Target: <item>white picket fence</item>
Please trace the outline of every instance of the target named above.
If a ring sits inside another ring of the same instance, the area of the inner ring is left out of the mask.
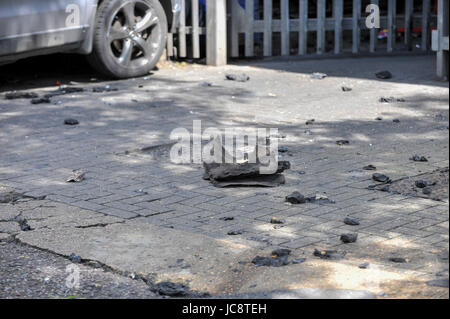
[[[167,54],[169,57],[176,56],[182,58],[186,58],[188,55],[188,51],[187,38],[190,37],[191,41],[189,47],[192,51],[190,55],[194,59],[200,58],[200,35],[206,35],[206,26],[201,27],[199,24],[200,10],[200,5],[199,0],[182,0],[182,6],[180,18],[180,25],[177,31],[176,39],[177,38],[176,44],[174,41],[174,34],[169,33],[167,47]],[[190,25],[186,25],[187,20],[190,20]],[[186,11],[191,14],[187,18]],[[188,6],[190,6],[189,10],[186,10]]]
[[[344,0],[332,0],[332,17],[326,17],[326,0],[309,1],[305,0],[297,0],[299,9],[298,18],[290,18],[289,0],[280,0],[280,19],[273,19],[273,0],[263,0],[264,19],[255,19],[255,5],[258,1],[246,0],[245,11],[236,0],[231,0],[231,7],[231,57],[239,57],[239,34],[245,34],[245,57],[251,57],[255,55],[254,46],[255,33],[263,33],[263,56],[272,56],[273,51],[272,34],[281,33],[281,55],[289,55],[291,51],[291,31],[298,34],[298,46],[295,50],[299,56],[307,53],[308,36],[315,31],[316,43],[316,54],[322,55],[325,51],[326,31],[334,31],[334,54],[340,54],[343,50],[343,30],[352,30],[352,53],[360,53],[361,35],[361,29],[367,29],[366,22],[368,14],[362,6],[361,0],[352,0],[353,9],[351,17],[344,16]],[[397,13],[397,0],[385,0],[388,6],[388,14],[380,17],[380,29],[388,29],[387,52],[393,52],[396,42],[395,30],[402,26],[405,30],[404,42],[407,48],[411,48],[411,40],[412,26],[419,24],[422,28],[422,50],[426,51],[430,49],[430,24],[431,0],[422,0],[422,13],[413,15],[413,0],[398,0],[405,2],[405,12]],[[372,28],[370,32],[369,52],[375,52],[377,48],[377,38],[379,29]],[[317,10],[315,18],[309,18],[309,6],[313,1],[316,5]],[[371,4],[378,4],[382,1],[372,0]]]
[[[407,50],[412,48],[412,29],[414,25],[422,28],[421,42],[420,46],[423,51],[431,50],[431,38],[430,23],[438,20],[431,10],[435,0],[422,0],[421,12],[413,12],[414,0],[373,0],[369,1],[355,0],[332,0],[332,15],[328,17],[326,13],[331,1],[321,0],[293,0],[298,2],[297,17],[293,19],[290,10],[291,0],[245,0],[245,9],[239,5],[238,0],[207,0],[207,15],[201,27],[199,23],[201,7],[198,0],[183,0],[183,7],[179,27],[176,34],[170,34],[167,46],[168,56],[200,58],[200,36],[205,35],[208,42],[216,45],[206,50],[207,55],[217,55],[216,49],[227,50],[227,55],[235,58],[240,57],[240,47],[243,42],[245,57],[255,57],[255,34],[259,34],[263,48],[263,55],[267,57],[274,54],[274,45],[281,46],[276,51],[283,55],[297,54],[302,55],[308,54],[308,37],[314,37],[315,49],[314,54],[320,55],[326,53],[327,35],[334,33],[332,51],[336,54],[341,54],[343,50],[343,31],[351,30],[352,37],[351,52],[355,54],[362,52],[361,39],[361,34],[364,29],[371,33],[367,44],[368,52],[375,52],[381,48],[377,45],[379,29],[367,29],[366,22],[368,14],[365,7],[368,2],[387,6],[387,12],[380,17],[380,29],[388,29],[386,52],[393,52],[396,47],[396,31],[400,28],[404,28],[403,46]],[[274,1],[279,1],[279,19],[274,18]],[[404,1],[404,12],[397,12],[397,1]],[[222,18],[228,17],[228,27],[217,26],[216,18],[222,26]],[[344,3],[352,6],[351,14],[344,15]],[[280,43],[273,43],[273,33],[280,34]],[[255,16],[255,12],[263,8],[263,14]],[[310,9],[314,6],[316,8],[312,15]],[[296,41],[291,41],[295,33]],[[228,39],[228,50],[226,45]]]

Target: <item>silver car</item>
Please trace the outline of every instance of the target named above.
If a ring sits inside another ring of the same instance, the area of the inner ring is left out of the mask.
[[[58,52],[73,52],[87,55],[92,66],[105,75],[116,78],[124,78],[144,75],[154,68],[164,51],[168,31],[176,26],[181,7],[181,0],[0,0],[0,64],[10,63],[22,58]]]

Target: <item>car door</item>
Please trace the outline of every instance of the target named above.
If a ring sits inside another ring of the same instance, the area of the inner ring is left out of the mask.
[[[87,5],[87,0],[0,0],[0,56],[16,54],[39,49],[57,47],[62,45],[80,42],[84,38],[83,29],[86,28]]]

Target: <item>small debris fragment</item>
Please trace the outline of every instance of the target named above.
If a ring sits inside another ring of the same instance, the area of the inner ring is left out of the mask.
[[[232,74],[227,74],[226,77],[227,80],[239,82],[246,82],[250,80],[250,77],[246,74],[238,74],[240,75]]]
[[[284,220],[280,219],[279,219],[276,217],[272,217],[270,221],[271,224],[284,224],[285,222]]]
[[[182,284],[170,282],[161,282],[159,283],[154,285],[150,287],[151,291],[159,294],[160,295],[175,297],[179,297],[186,296],[189,292],[189,287]]]
[[[313,125],[315,123],[315,119],[311,119],[309,120],[308,120],[304,123],[307,125]]]
[[[387,176],[383,174],[378,173],[374,173],[372,176],[373,180],[378,181],[376,182],[387,183],[391,182],[390,178]]]
[[[311,74],[311,78],[314,79],[323,79],[327,77],[328,75],[324,73],[316,72],[315,72]]]
[[[69,125],[71,126],[78,125],[79,123],[79,121],[75,119],[72,119],[68,118],[70,119],[65,119],[64,122],[65,125]]]
[[[430,195],[432,193],[432,189],[427,187],[425,188],[424,188],[422,192],[423,192],[424,195]]]
[[[393,119],[393,122],[396,123],[400,123],[401,122],[400,119]]]
[[[301,204],[306,203],[306,200],[304,196],[300,193],[296,191],[291,194],[287,196],[286,197],[286,201],[292,204]]]
[[[344,219],[344,223],[351,226],[355,226],[360,225],[360,224],[359,220],[353,218],[347,217]]]
[[[227,235],[233,236],[242,234],[242,231],[240,230],[232,230],[228,232]]]
[[[374,165],[368,165],[362,168],[365,170],[373,171],[377,169]]]
[[[283,153],[285,153],[289,151],[287,147],[283,146],[279,146],[278,151],[278,152]]]
[[[353,243],[357,241],[358,234],[348,233],[347,234],[343,234],[340,236],[340,240],[344,243]]]
[[[74,263],[81,263],[82,260],[80,256],[79,256],[74,253],[73,253],[69,256],[69,260]]]
[[[351,143],[347,140],[340,140],[336,141],[336,144],[340,146],[347,145],[348,145]]]
[[[84,172],[80,170],[74,170],[72,174],[66,181],[67,182],[73,183],[77,183],[83,181],[85,178],[85,172]]]
[[[290,255],[291,251],[288,249],[279,249],[272,251],[271,256],[272,257],[268,257],[256,256],[251,262],[257,266],[263,266],[280,267],[289,264],[288,256]]]
[[[401,102],[405,102],[405,100],[401,98],[389,97],[381,97],[379,101],[381,103],[392,103]]]
[[[316,203],[314,204],[330,204],[335,203],[335,202],[329,199],[326,195],[322,194],[318,194],[311,196],[306,197],[297,191],[296,191],[291,194],[287,196],[286,196],[285,200],[290,203],[293,204]]]
[[[234,217],[223,217],[219,219],[225,221],[230,221],[234,220]]]
[[[382,79],[390,79],[392,78],[392,74],[388,71],[380,71],[382,72],[378,72],[375,74],[377,78]]]
[[[340,252],[332,250],[319,250],[315,249],[313,255],[322,259],[337,260],[344,258],[346,254],[345,252]]]
[[[427,187],[428,186],[428,182],[427,181],[419,180],[417,181],[415,181],[415,186],[422,189]]]
[[[342,88],[341,86],[342,91],[344,92],[348,92],[352,91],[352,88],[343,86]]]
[[[24,218],[19,216],[15,218],[15,221],[19,224],[21,231],[29,231],[33,230],[28,224],[27,220]]]
[[[424,156],[415,155],[411,157],[410,160],[417,162],[428,162],[428,159]]]
[[[256,256],[251,262],[257,266],[258,266],[279,267],[284,266],[289,264],[288,256],[278,257],[272,258],[274,257],[268,257]]]
[[[358,266],[360,269],[368,269],[370,265],[368,262],[365,262],[361,264]]]
[[[405,258],[399,257],[393,257],[389,258],[389,261],[396,263],[405,263],[407,262]]]
[[[291,250],[287,249],[277,249],[273,251],[272,250],[272,254],[271,252],[272,257],[280,257],[289,256],[291,252]]]

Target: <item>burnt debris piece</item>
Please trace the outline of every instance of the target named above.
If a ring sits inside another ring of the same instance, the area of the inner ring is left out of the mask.
[[[420,162],[428,162],[428,160],[425,156],[413,155],[410,159],[411,161]]]
[[[149,288],[153,292],[163,296],[177,297],[181,297],[186,296],[189,294],[190,290],[188,286],[182,284],[170,282],[161,282],[159,283],[154,285]]]
[[[381,97],[379,100],[380,103],[390,103],[405,102],[405,99],[401,98],[389,97]]]
[[[428,182],[423,180],[417,180],[416,182],[415,180],[415,185],[417,188],[421,188],[422,189],[427,187],[428,186]]]
[[[336,140],[336,144],[340,146],[348,145],[351,143],[347,140],[338,140],[337,142]]]
[[[246,82],[250,80],[250,77],[246,74],[226,74],[226,76],[225,76],[227,80],[239,82]]]
[[[71,262],[74,263],[81,263],[82,261],[81,257],[77,255],[74,253],[73,253],[68,257]]]
[[[343,234],[340,236],[340,240],[344,243],[353,243],[357,241],[358,235],[359,234],[351,233],[345,233],[347,234]]]
[[[372,175],[372,179],[375,181],[386,184],[391,182],[391,179],[386,175],[379,173],[375,173]]]
[[[313,253],[314,256],[320,258],[320,259],[335,260],[343,259],[345,257],[346,253],[344,252],[340,252],[333,250],[321,250],[315,249]]]
[[[389,260],[390,261],[394,263],[405,263],[408,261],[405,258],[401,257],[390,257]]]
[[[20,216],[19,216],[15,218],[15,221],[18,223],[21,230],[22,231],[29,231],[33,230],[28,223],[28,221],[24,218]]]
[[[242,186],[252,186],[271,187],[275,187],[285,183],[285,178],[281,173],[285,170],[290,169],[290,162],[286,161],[279,161],[277,171],[273,174],[261,174],[261,169],[262,165],[258,163],[250,163],[224,164],[212,163],[210,164],[204,163],[204,168],[205,170],[203,178],[206,180],[210,180],[213,185],[217,187]]]
[[[75,119],[69,118],[70,119],[65,119],[64,122],[65,125],[74,126],[74,125],[78,125],[79,123],[79,121]]]
[[[296,191],[291,194],[285,197],[286,202],[288,202],[292,204],[303,204],[307,203],[324,204],[331,204],[335,203],[335,202],[329,199],[326,195],[322,194],[317,194],[310,196],[305,196],[299,192],[297,191]]]
[[[377,169],[374,165],[368,165],[362,168],[365,170],[373,171]]]
[[[272,251],[272,252],[270,257],[256,256],[252,261],[253,264],[257,266],[279,267],[284,266],[289,264],[289,256],[291,252],[289,249],[279,249]]]
[[[272,217],[270,221],[271,224],[283,224],[286,222],[282,219],[280,219],[276,217]]]
[[[392,76],[391,72],[387,71],[380,71],[375,74],[377,78],[382,79],[391,79],[392,77]]]
[[[344,223],[347,225],[353,226],[357,226],[360,225],[360,221],[359,220],[354,218],[347,217],[344,219]]]
[[[341,88],[343,92],[348,92],[352,91],[352,88],[343,86]]]

